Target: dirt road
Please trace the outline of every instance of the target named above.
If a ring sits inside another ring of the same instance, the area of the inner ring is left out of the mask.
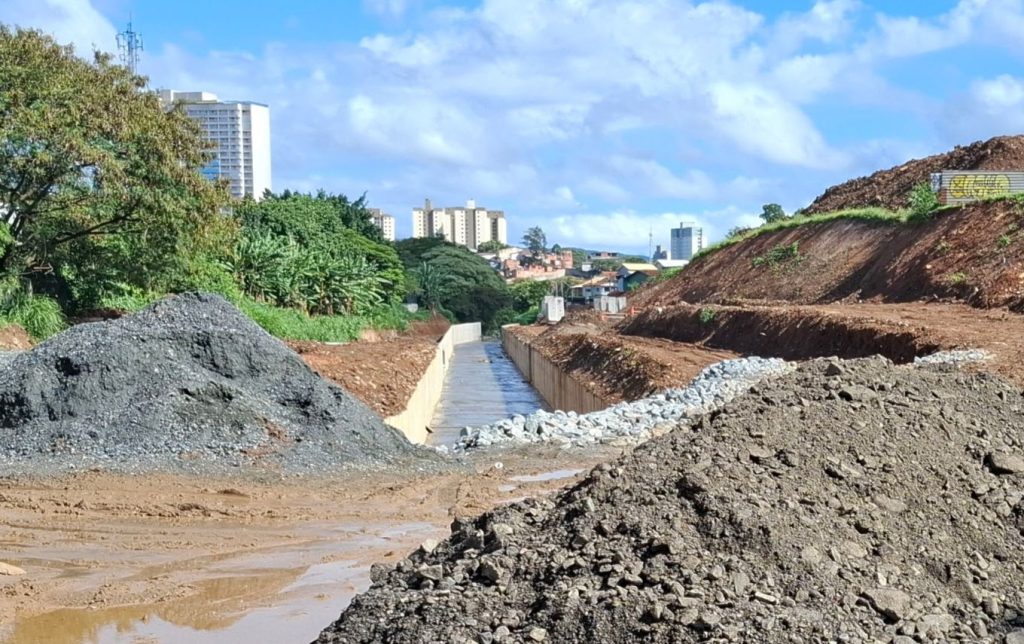
[[[566,485],[579,472],[620,452],[607,450],[568,454],[536,451],[532,454],[494,453],[471,464],[475,472],[409,479],[393,472],[335,479],[246,482],[235,480],[192,480],[174,477],[123,478],[104,474],[85,474],[60,480],[0,483],[0,560],[26,569],[25,576],[0,576],[0,638],[13,644],[46,643],[187,641],[202,642],[310,641],[357,593],[368,588],[371,563],[396,561],[428,538],[443,539],[454,516],[473,516],[495,505],[548,491]]]

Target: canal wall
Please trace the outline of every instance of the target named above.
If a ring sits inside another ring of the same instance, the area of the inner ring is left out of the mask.
[[[611,404],[595,395],[535,349],[525,340],[508,331],[518,325],[508,325],[502,328],[502,346],[524,377],[540,394],[552,409],[585,413],[606,409]]]
[[[450,367],[455,346],[480,340],[482,336],[481,324],[477,322],[451,326],[437,344],[435,357],[424,372],[408,401],[404,411],[384,419],[386,423],[399,430],[412,442],[421,444],[425,443],[428,435],[427,427],[433,416],[434,410],[440,400],[447,372]]]

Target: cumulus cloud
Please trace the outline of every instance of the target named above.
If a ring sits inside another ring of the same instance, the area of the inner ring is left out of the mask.
[[[972,140],[1007,134],[1024,134],[1024,79],[1005,74],[993,78],[974,81],[967,92],[949,103],[944,115],[943,126],[948,135],[959,140]]]
[[[101,51],[116,51],[116,36],[117,30],[92,4],[89,0],[4,0],[0,5],[0,22],[30,28],[39,29],[52,35],[61,43],[73,44],[79,56],[89,56],[95,48]]]
[[[562,239],[590,248],[622,248],[645,254],[649,244],[649,236],[653,234],[653,244],[669,248],[669,231],[684,221],[693,222],[704,228],[705,238],[721,237],[737,221],[750,225],[757,219],[734,208],[697,212],[662,212],[654,214],[645,214],[630,209],[603,213],[574,214],[556,217],[549,224],[548,237],[553,240]]]

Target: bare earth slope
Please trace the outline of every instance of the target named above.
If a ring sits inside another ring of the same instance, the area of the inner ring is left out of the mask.
[[[964,146],[958,146],[949,152],[919,159],[829,188],[805,210],[809,213],[820,213],[869,206],[878,206],[895,210],[907,207],[908,195],[916,184],[928,181],[931,173],[946,170],[1024,170],[1024,135],[998,137]]]
[[[847,299],[874,299],[891,302],[943,299],[958,299],[981,308],[1004,307],[1019,311],[1024,309],[1024,241],[1019,230],[1024,218],[1024,209],[1015,201],[979,203],[936,214],[932,220],[917,224],[891,224],[846,220],[813,223],[763,234],[700,257],[673,279],[639,292],[630,303],[637,306],[670,305],[682,302],[718,302],[739,299],[762,299],[810,304],[835,302]],[[799,257],[770,265],[754,266],[754,259],[766,256],[774,247],[797,245]]]

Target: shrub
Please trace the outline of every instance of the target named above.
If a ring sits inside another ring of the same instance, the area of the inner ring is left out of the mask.
[[[912,221],[918,221],[928,219],[935,210],[941,205],[937,195],[932,189],[930,183],[926,182],[922,182],[915,185],[911,192],[908,200],[910,209],[909,218]]]
[[[6,324],[19,324],[34,340],[42,340],[63,330],[66,326],[66,321],[61,308],[57,301],[48,297],[32,294],[25,283],[13,278],[0,281],[0,321]]]
[[[799,254],[798,247],[798,242],[793,242],[792,244],[786,245],[781,244],[774,246],[767,254],[755,257],[752,261],[754,267],[768,266],[773,268],[787,262],[792,262],[799,263],[804,258]]]
[[[999,248],[1004,249],[1008,247],[1012,242],[1012,238],[1007,234],[1003,234],[998,238],[997,243]]]
[[[707,325],[713,322],[716,316],[717,311],[715,309],[708,307],[704,307],[699,310],[698,318],[700,323],[703,325]]]

